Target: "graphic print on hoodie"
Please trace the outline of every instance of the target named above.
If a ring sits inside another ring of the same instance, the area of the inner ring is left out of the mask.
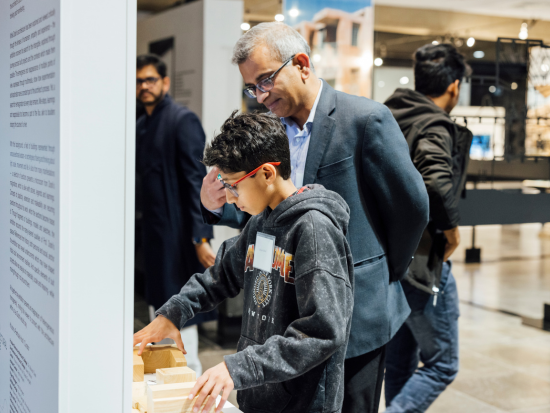
[[[195,274],[182,290],[157,311],[179,327],[199,312],[211,310],[228,297],[235,297],[242,288],[244,292],[244,306],[241,335],[236,354],[225,356],[225,362],[238,392],[239,408],[246,413],[312,412],[317,413],[340,412],[343,399],[344,361],[350,329],[353,306],[353,262],[350,249],[345,237],[348,228],[349,208],[339,195],[318,185],[308,185],[309,190],[286,199],[272,211],[268,210],[250,219],[240,236],[224,242],[219,250],[215,265],[202,274]],[[272,269],[270,273],[252,267],[257,232],[276,237]]]

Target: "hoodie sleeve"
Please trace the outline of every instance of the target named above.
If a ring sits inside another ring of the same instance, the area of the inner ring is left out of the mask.
[[[396,121],[387,107],[381,106],[379,110],[375,110],[370,114],[365,127],[361,150],[362,164],[362,182],[369,187],[377,203],[385,232],[385,240],[388,263],[392,280],[403,278],[411,261],[411,258],[416,250],[422,234],[428,222],[429,210],[428,198],[422,178],[411,160],[407,143]]]
[[[156,311],[156,315],[162,315],[167,318],[179,328],[183,328],[186,322],[200,312],[206,312],[212,310],[225,299],[237,296],[243,285],[243,271],[245,263],[245,255],[241,252],[245,250],[245,237],[241,236],[232,238],[224,242],[219,249],[214,266],[207,269],[203,274],[194,274],[177,295],[172,296],[161,308]]]
[[[445,230],[453,228],[457,226],[459,222],[459,215],[457,199],[453,193],[453,170],[452,157],[453,141],[447,129],[442,126],[438,126],[429,129],[427,133],[418,139],[412,154],[413,163],[421,174],[428,192],[430,207],[430,215],[436,227],[441,230]]]
[[[347,343],[353,304],[353,294],[350,280],[353,270],[351,255],[343,234],[321,213],[312,211],[308,213],[301,231],[295,256],[295,287],[300,317],[289,325],[283,335],[275,335],[266,340],[264,344],[252,345],[235,354],[223,357],[237,390],[288,380],[301,375],[330,358],[336,351]]]

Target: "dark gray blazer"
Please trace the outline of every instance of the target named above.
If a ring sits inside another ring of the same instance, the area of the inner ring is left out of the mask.
[[[335,91],[325,81],[315,115],[305,167],[304,184],[319,184],[341,195],[350,207],[351,215],[347,237],[353,254],[355,286],[352,325],[346,358],[356,357],[381,347],[391,339],[406,319],[410,311],[399,280],[404,277],[428,220],[428,196],[421,176],[412,163],[405,138],[390,111],[383,105],[368,99]],[[249,217],[226,203],[222,219],[215,224],[242,228]]]

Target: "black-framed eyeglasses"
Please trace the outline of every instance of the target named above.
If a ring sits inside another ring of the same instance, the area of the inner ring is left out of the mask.
[[[262,92],[265,93],[273,89],[274,85],[274,79],[278,72],[286,66],[296,55],[292,55],[288,60],[283,63],[283,65],[270,76],[267,78],[262,80],[254,86],[245,87],[244,91],[245,95],[251,98],[256,98],[256,89],[258,89]]]
[[[140,78],[136,78],[136,86],[141,88],[144,83],[147,86],[151,86],[155,84],[161,78],[157,77],[148,77],[144,79]]]

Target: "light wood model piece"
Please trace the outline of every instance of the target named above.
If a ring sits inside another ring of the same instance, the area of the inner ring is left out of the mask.
[[[196,374],[193,370],[188,367],[177,367],[175,368],[161,369],[157,369],[156,374],[156,378],[157,384],[183,383],[188,382],[192,382],[196,381]]]
[[[137,355],[138,348],[134,348],[134,369],[132,393],[132,413],[192,413],[196,398],[190,401],[188,397],[196,382],[196,373],[191,369],[187,367],[187,363],[183,354],[175,345],[160,345],[156,346],[147,346],[141,357]],[[156,373],[156,384],[147,385],[144,381],[144,374]],[[204,405],[209,399],[208,397],[199,410],[199,413],[213,413],[215,409],[215,404],[208,412],[204,410]]]

